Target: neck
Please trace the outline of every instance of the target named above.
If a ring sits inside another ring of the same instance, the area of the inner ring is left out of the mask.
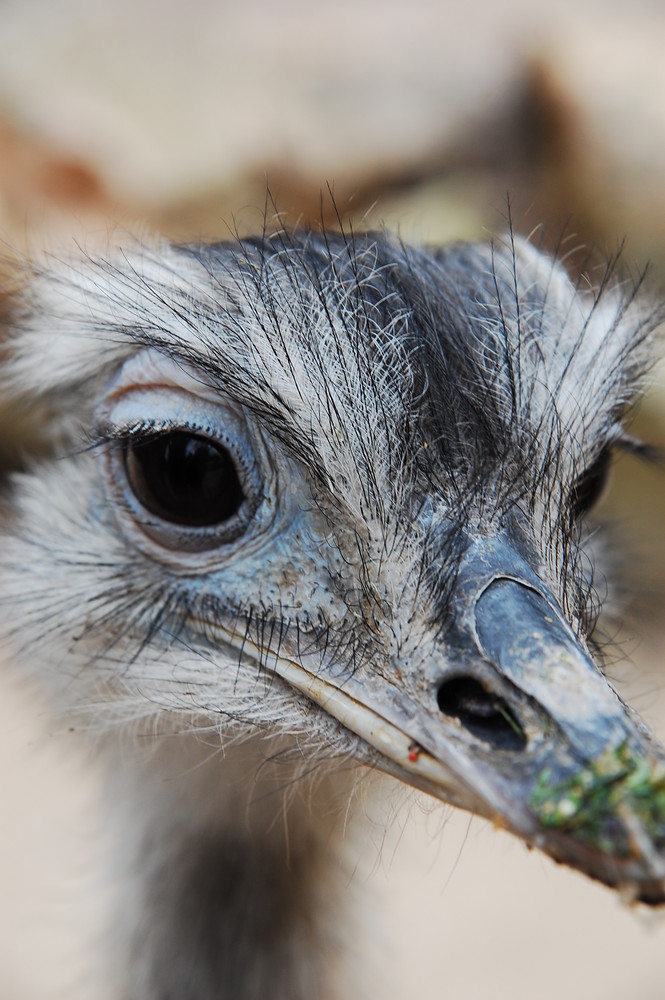
[[[312,778],[302,776],[303,762],[295,747],[264,739],[215,751],[197,739],[180,735],[157,742],[157,748],[128,775],[124,762],[123,795],[128,830],[141,817],[140,832],[129,853],[132,861],[126,874],[134,897],[124,908],[120,945],[128,957],[117,962],[127,979],[120,992],[124,1000],[315,1000],[332,997],[337,945],[334,932],[337,893],[334,876],[339,870],[339,826],[329,804],[348,801],[350,777],[321,773]]]

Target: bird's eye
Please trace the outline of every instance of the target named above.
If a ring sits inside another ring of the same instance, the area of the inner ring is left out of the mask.
[[[187,527],[202,528],[223,524],[237,514],[246,499],[233,458],[224,446],[208,438],[186,431],[175,430],[156,434],[134,441],[130,438],[124,443],[124,463],[128,483],[137,500],[147,511],[166,522]]]
[[[150,556],[189,571],[231,556],[232,547],[243,539],[260,536],[276,507],[262,501],[271,490],[270,466],[260,437],[241,408],[198,374],[151,350],[129,358],[110,386],[96,413],[97,434],[104,445],[100,452],[104,482],[116,516],[126,538]]]
[[[588,514],[601,498],[607,484],[609,476],[611,457],[609,448],[604,448],[593,463],[576,479],[571,490],[570,499],[570,506],[573,519],[577,520]]]

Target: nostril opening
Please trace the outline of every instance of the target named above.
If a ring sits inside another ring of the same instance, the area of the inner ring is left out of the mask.
[[[476,680],[466,677],[457,677],[443,682],[437,691],[437,701],[440,709],[444,714],[457,719],[470,733],[497,749],[524,750],[527,741],[526,737],[514,714],[503,699],[487,690]]]

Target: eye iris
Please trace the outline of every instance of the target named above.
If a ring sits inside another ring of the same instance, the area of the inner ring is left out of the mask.
[[[126,443],[124,455],[128,481],[136,497],[145,509],[165,521],[189,527],[207,527],[225,522],[237,513],[245,498],[233,459],[227,449],[218,443],[203,437],[180,431],[156,435],[146,440]]]
[[[604,449],[589,468],[579,477],[573,486],[571,493],[571,506],[574,521],[588,513],[595,505],[602,495],[608,480],[611,461],[611,454],[609,449]]]

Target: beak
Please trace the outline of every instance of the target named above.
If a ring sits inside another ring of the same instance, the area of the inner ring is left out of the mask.
[[[469,729],[494,719],[495,754],[506,759],[498,768],[505,804],[495,818],[553,857],[613,886],[621,887],[627,896],[654,904],[665,902],[665,753],[638,717],[622,702],[566,620],[556,600],[507,534],[474,542],[465,556],[457,586],[457,635],[461,646],[469,634],[485,666],[478,671],[487,696],[457,715]],[[509,750],[501,750],[497,736],[508,731],[497,724],[497,716],[513,726],[515,734]],[[492,744],[492,733],[486,730],[483,737]],[[488,713],[488,702],[496,714]]]
[[[653,904],[665,902],[665,753],[639,719],[620,700],[566,620],[555,599],[523,554],[525,548],[505,534],[473,540],[461,562],[452,605],[454,623],[443,648],[410,664],[395,662],[395,679],[367,666],[333,675],[319,656],[288,656],[284,645],[274,671],[364,740],[375,765],[444,800],[484,816],[560,861],[622,891],[626,896]]]
[[[448,611],[449,629],[415,654],[381,664],[357,657],[352,670],[338,662],[328,663],[324,651],[304,648],[304,638],[285,629],[277,653],[255,646],[257,660],[359,737],[358,757],[443,800],[490,819],[561,862],[622,891],[624,897],[652,904],[665,903],[665,752],[636,715],[623,704],[565,618],[557,601],[532,565],[527,546],[506,532],[471,540],[461,561]],[[252,641],[218,627],[218,639],[252,654]]]

